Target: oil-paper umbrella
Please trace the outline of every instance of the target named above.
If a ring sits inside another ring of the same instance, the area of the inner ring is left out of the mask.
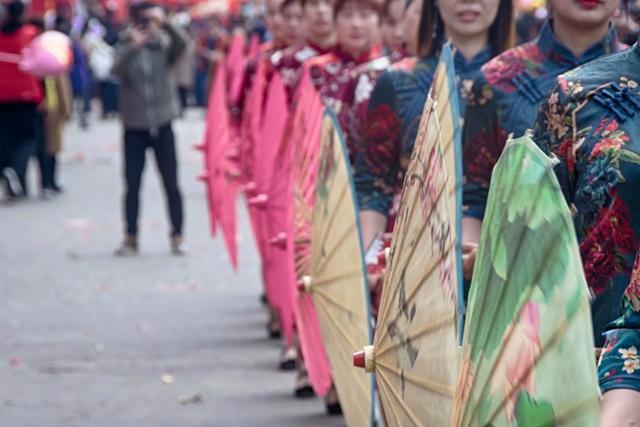
[[[322,126],[321,151],[312,228],[310,274],[302,279],[303,292],[311,294],[316,311],[322,337],[332,369],[334,382],[348,426],[373,426],[373,381],[364,371],[352,369],[351,353],[370,342],[371,336],[368,290],[358,216],[348,154],[335,116],[327,111]]]
[[[288,205],[291,201],[289,185],[293,142],[290,137],[285,136],[285,131],[288,127],[286,92],[280,76],[274,73],[270,81],[261,138],[256,147],[256,155],[259,160],[255,166],[255,181],[257,185],[256,195],[248,200],[248,204],[259,211],[260,232],[264,243],[265,282],[267,297],[271,305],[275,307],[279,313],[282,332],[287,343],[291,343],[293,326],[293,309],[290,296],[290,289],[296,285],[292,267],[288,259],[287,244],[287,213]]]
[[[209,97],[210,100],[206,115],[204,140],[200,143],[195,145],[195,148],[203,152],[204,167],[199,179],[205,183],[208,203],[211,234],[215,236],[217,225],[219,218],[220,195],[213,191],[214,174],[217,168],[215,163],[222,155],[224,147],[219,137],[225,134],[224,125],[223,121],[217,120],[220,115],[224,116],[226,108],[225,94],[226,74],[225,60],[223,59],[216,70],[213,82],[211,86]]]
[[[235,163],[228,154],[234,142],[227,105],[226,88],[226,71],[223,63],[216,68],[216,74],[211,93],[206,132],[205,145],[205,161],[207,162],[202,179],[208,182],[210,206],[213,215],[212,222],[220,226],[227,251],[233,267],[237,269],[236,219],[235,215],[237,190],[239,183],[238,178],[239,172]]]
[[[263,109],[266,87],[266,61],[260,60],[258,65],[244,105],[241,125],[240,156],[239,162],[244,184],[242,188],[246,200],[256,196],[259,187],[255,174],[258,144],[261,144],[261,126],[263,115]],[[264,262],[263,241],[260,231],[259,218],[259,212],[253,205],[248,205],[249,216],[255,240],[260,254]]]
[[[459,260],[456,217],[460,215],[454,208],[458,204],[455,177],[455,167],[459,132],[454,115],[457,108],[456,88],[449,70],[453,69],[449,47],[445,47],[432,88],[425,104],[410,164],[405,177],[398,215],[394,228],[389,259],[387,263],[373,346],[365,347],[365,352],[354,355],[354,362],[371,372],[375,372],[384,416],[389,426],[448,426],[452,407],[459,362],[458,331],[461,315],[461,293],[457,264]],[[439,117],[443,117],[444,127],[440,122]]]
[[[494,169],[469,298],[461,365],[452,426],[596,426],[598,422],[598,385],[594,360],[594,346],[587,288],[571,215],[553,171],[553,164],[527,136],[508,143],[503,155]]]
[[[312,223],[316,195],[317,177],[320,155],[321,130],[325,109],[318,93],[305,73],[297,93],[302,101],[297,103],[298,127],[295,132],[300,138],[295,146],[292,168],[292,191],[293,203],[289,204],[288,217],[291,231],[288,235],[289,258],[293,260],[296,280],[300,280],[310,274]],[[330,390],[332,382],[331,370],[322,339],[314,304],[310,295],[292,288],[290,293],[295,309],[297,324],[297,331],[304,360],[313,389],[317,395],[323,396]]]

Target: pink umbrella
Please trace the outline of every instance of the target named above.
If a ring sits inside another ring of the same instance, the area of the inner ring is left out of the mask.
[[[287,249],[294,266],[297,283],[310,273],[311,241],[313,213],[315,201],[317,176],[319,164],[320,138],[324,107],[319,95],[305,72],[299,88],[291,135],[292,141],[298,141],[294,150],[291,179],[291,192],[293,200],[288,209],[288,225],[290,229]],[[316,312],[312,297],[307,292],[298,292],[296,287],[290,290],[290,297],[295,308],[298,335],[310,380],[316,394],[323,395],[327,393],[332,383],[331,368],[324,347]]]
[[[257,144],[261,143],[261,121],[263,113],[263,104],[265,95],[266,75],[266,61],[260,60],[244,106],[241,127],[240,158],[240,165],[245,184],[242,189],[245,194],[247,200],[256,196],[259,185],[256,180],[254,170],[256,166],[256,154]],[[258,249],[264,264],[264,239],[260,232],[259,217],[259,210],[254,206],[248,205],[249,214],[254,235]]]
[[[295,285],[295,278],[287,257],[286,236],[287,227],[286,220],[287,206],[291,199],[288,189],[291,163],[291,148],[290,139],[283,137],[287,126],[287,107],[286,92],[280,76],[275,74],[270,81],[262,129],[262,136],[256,147],[255,181],[257,188],[254,197],[248,198],[249,205],[259,210],[260,233],[264,242],[265,286],[268,300],[279,312],[282,330],[286,342],[291,343],[293,326],[293,309],[289,296],[289,289]]]
[[[207,127],[204,147],[205,151],[205,171],[201,178],[207,180],[212,230],[215,230],[216,225],[220,226],[227,251],[234,269],[237,269],[237,248],[236,233],[235,200],[238,183],[238,171],[234,162],[230,159],[229,152],[234,136],[231,130],[230,119],[227,106],[226,87],[226,70],[224,59],[217,67],[214,82],[212,86],[207,117]]]
[[[227,56],[228,83],[229,93],[229,100],[232,105],[235,105],[240,97],[245,68],[245,58],[244,54],[246,38],[242,32],[235,32],[232,37]]]
[[[72,64],[73,58],[70,39],[65,34],[55,31],[46,31],[33,39],[23,50],[20,55],[7,53],[0,53],[0,61],[6,62],[17,63],[22,71],[38,77],[55,76],[62,74],[68,71]]]

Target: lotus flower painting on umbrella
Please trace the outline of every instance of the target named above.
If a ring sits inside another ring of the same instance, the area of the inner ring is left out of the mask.
[[[588,293],[571,215],[553,171],[553,163],[527,136],[508,143],[503,155],[494,169],[469,298],[460,374],[456,396],[453,426],[596,426],[598,422],[598,385],[593,356],[594,347]]]
[[[316,188],[316,197],[312,223],[310,273],[302,279],[303,292],[311,295],[319,323],[321,335],[332,368],[334,381],[348,427],[373,425],[373,381],[365,372],[352,369],[351,354],[369,342],[371,338],[368,290],[357,208],[348,154],[335,116],[327,111],[322,124],[320,158]]]

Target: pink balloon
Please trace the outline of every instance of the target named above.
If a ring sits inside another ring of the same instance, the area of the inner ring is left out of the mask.
[[[22,57],[19,64],[20,69],[37,77],[54,76],[62,74],[68,71],[72,63],[72,59],[71,40],[63,33],[55,31],[46,31],[32,40],[32,42],[22,50]]]

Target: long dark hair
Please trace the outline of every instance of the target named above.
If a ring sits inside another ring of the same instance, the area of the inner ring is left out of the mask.
[[[418,45],[418,52],[424,56],[432,56],[437,54],[440,48],[445,41],[445,33],[444,24],[435,0],[423,0],[423,4],[417,37]],[[499,5],[497,14],[495,19],[489,30],[489,44],[491,48],[493,56],[495,56],[512,47],[513,47],[515,38],[514,15],[515,13],[513,0],[501,0]]]

